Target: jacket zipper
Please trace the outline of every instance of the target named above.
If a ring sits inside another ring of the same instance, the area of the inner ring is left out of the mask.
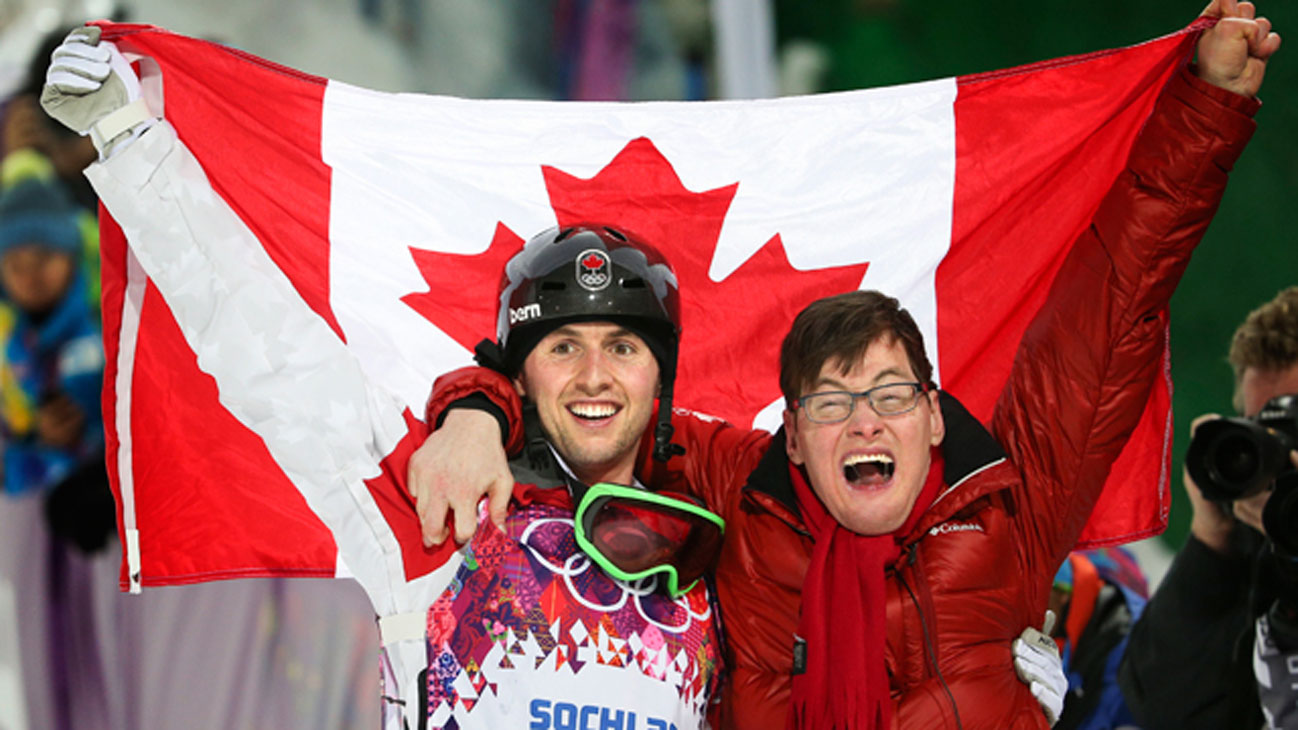
[[[963,726],[955,699],[939,668],[936,653],[935,643],[929,627],[929,618],[933,618],[930,600],[921,601],[905,576],[905,570],[899,569],[895,571],[899,582],[909,595],[920,619],[921,633],[925,650],[926,661],[930,669],[929,676],[937,678],[947,697],[958,729],[963,730]],[[927,600],[930,598],[920,565],[917,558],[917,542],[905,546],[905,564],[913,568],[917,584]]]

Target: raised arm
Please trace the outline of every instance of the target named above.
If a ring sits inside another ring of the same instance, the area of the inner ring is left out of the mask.
[[[356,360],[326,323],[309,309],[254,236],[208,183],[201,167],[177,137],[171,125],[163,120],[124,151],[86,171],[103,203],[126,233],[134,257],[162,294],[203,370],[216,378],[222,403],[244,424],[267,440],[281,467],[317,481],[336,475],[354,478],[374,477],[379,463],[406,431],[399,407],[371,388]]]
[[[103,159],[85,172],[102,201],[125,232],[133,259],[159,290],[202,369],[216,380],[222,405],[263,440],[274,459],[335,536],[345,561],[361,580],[380,614],[406,609],[388,603],[393,594],[383,567],[391,554],[378,536],[388,532],[377,509],[371,508],[365,480],[381,476],[380,464],[408,431],[397,401],[369,384],[355,358],[323,320],[311,311],[247,226],[210,185],[203,170],[167,121],[128,115],[138,99],[133,73],[110,44],[98,44],[98,28],[77,29],[56,54],[42,101],[51,114],[80,133],[90,131]],[[126,122],[103,129],[115,117]]]
[[[1025,500],[1038,518],[1033,542],[1058,562],[1078,537],[1113,463],[1140,418],[1153,381],[1162,374],[1166,304],[1217,208],[1229,171],[1251,135],[1258,102],[1252,98],[1279,40],[1264,19],[1254,19],[1251,3],[1214,2],[1204,13],[1225,17],[1199,41],[1198,67],[1180,72],[1169,83],[1131,151],[1127,169],[1118,178],[1057,275],[1047,301],[1023,337],[1011,375],[993,416],[993,430],[1025,474]]]

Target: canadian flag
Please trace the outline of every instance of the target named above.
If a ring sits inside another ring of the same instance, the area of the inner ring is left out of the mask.
[[[679,276],[684,330],[676,404],[745,425],[774,426],[780,415],[776,351],[793,316],[814,298],[859,287],[897,295],[920,322],[940,382],[985,421],[1009,371],[1014,349],[1075,237],[1088,223],[1169,76],[1191,51],[1197,25],[1145,44],[991,73],[864,91],[757,101],[636,104],[475,100],[375,92],[295,71],[226,47],[141,25],[104,24],[104,37],[139,62],[146,84],[220,196],[250,229],[308,307],[339,337],[371,381],[418,414],[436,375],[469,362],[472,345],[493,334],[502,263],[532,234],[560,223],[612,221],[664,249]],[[102,212],[104,331],[109,359],[104,401],[112,478],[125,545],[123,588],[263,575],[333,576],[341,570],[334,538],[259,438],[224,407],[157,290],[134,266],[122,231]],[[1156,535],[1165,527],[1169,500],[1169,382],[1159,382],[1082,538],[1085,546]],[[401,519],[416,525],[413,504],[399,504]]]

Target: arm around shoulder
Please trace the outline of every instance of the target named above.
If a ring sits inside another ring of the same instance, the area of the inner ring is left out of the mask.
[[[652,460],[649,449],[642,448],[638,473],[643,482],[655,488],[686,492],[702,500],[708,508],[723,515],[739,490],[745,485],[750,474],[772,445],[772,434],[762,430],[739,428],[721,419],[696,413],[683,409],[675,409],[672,419],[674,432],[673,441],[683,447],[685,453],[674,456],[665,463]],[[652,436],[648,431],[641,444],[652,443]]]
[[[439,376],[436,380],[425,407],[425,419],[431,428],[437,428],[445,417],[448,410],[468,398],[479,397],[484,399],[483,409],[495,416],[502,424],[503,443],[508,454],[517,452],[523,445],[522,410],[521,398],[505,375],[485,367],[467,366]]]

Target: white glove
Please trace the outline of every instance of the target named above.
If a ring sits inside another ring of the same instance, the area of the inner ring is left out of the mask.
[[[129,64],[111,42],[100,42],[101,28],[94,26],[75,28],[53,52],[40,102],[49,115],[79,134],[90,135],[102,159],[138,136],[156,121],[141,98],[140,84]]]
[[[1042,632],[1028,626],[1012,644],[1016,672],[1019,679],[1028,685],[1033,695],[1038,701],[1050,724],[1054,725],[1062,713],[1068,682],[1062,668],[1062,660],[1056,643],[1050,635],[1055,622],[1055,613],[1047,610]]]

